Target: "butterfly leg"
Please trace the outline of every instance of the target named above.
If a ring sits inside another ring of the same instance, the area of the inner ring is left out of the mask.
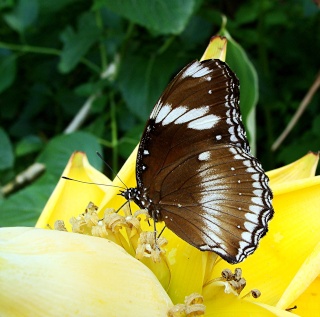
[[[154,224],[154,236],[155,246],[160,252],[160,247],[158,246],[157,239],[157,234],[156,221],[155,210],[152,210],[152,216]],[[161,232],[162,234],[162,231]]]
[[[159,239],[166,227],[167,226],[164,226],[159,234],[157,238]]]
[[[126,202],[122,204],[115,212],[116,213],[118,213],[128,202],[129,204],[130,213],[132,216],[130,201],[128,200],[129,201],[124,201]]]

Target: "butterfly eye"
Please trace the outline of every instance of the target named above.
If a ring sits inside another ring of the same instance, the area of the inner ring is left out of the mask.
[[[136,170],[137,188],[125,190],[122,194],[125,198],[135,201],[140,208],[145,208],[154,221],[164,221],[167,227],[184,240],[200,250],[215,252],[230,263],[238,263],[255,251],[261,238],[266,234],[268,222],[273,217],[272,193],[268,185],[268,178],[258,160],[252,156],[241,117],[239,106],[239,81],[228,65],[219,60],[209,60],[201,62],[194,61],[181,70],[168,86],[153,109],[142,136],[138,152]]]

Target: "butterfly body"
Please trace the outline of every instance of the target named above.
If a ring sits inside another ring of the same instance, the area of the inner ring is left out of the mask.
[[[268,179],[257,159],[252,156],[241,119],[239,107],[239,81],[227,65],[219,60],[209,60],[202,62],[195,61],[186,66],[170,83],[155,106],[148,121],[139,146],[136,171],[137,187],[128,189],[120,194],[127,199],[132,200],[141,208],[147,209],[154,222],[164,221],[167,227],[190,244],[203,251],[214,251],[230,263],[239,263],[255,250],[261,237],[267,232],[267,223],[272,218],[273,212],[271,203],[272,193],[268,186]]]

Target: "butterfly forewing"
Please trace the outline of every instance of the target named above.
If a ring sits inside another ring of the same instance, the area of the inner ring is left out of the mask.
[[[266,233],[268,220],[272,217],[273,211],[271,204],[272,194],[268,186],[268,179],[258,161],[251,155],[239,109],[239,83],[237,78],[225,63],[218,60],[209,60],[202,62],[196,61],[186,66],[173,80],[166,89],[153,110],[142,137],[137,157],[137,196],[133,199],[142,208],[146,208],[155,221],[165,221],[166,226],[187,242],[204,251],[214,251],[231,263],[239,262],[256,249],[259,239]]]

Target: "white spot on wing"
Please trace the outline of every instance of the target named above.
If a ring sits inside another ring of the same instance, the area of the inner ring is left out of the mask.
[[[250,205],[249,208],[250,211],[256,214],[260,214],[262,212],[263,208],[262,206],[254,205]]]
[[[189,122],[188,127],[189,128],[197,130],[204,130],[213,128],[220,120],[220,117],[219,117],[215,115],[211,114]]]
[[[188,108],[184,106],[180,106],[180,107],[174,109],[170,112],[169,113],[166,117],[162,122],[162,125],[166,125],[171,123],[181,116],[182,115],[188,110]]]
[[[161,122],[164,118],[168,115],[172,108],[171,105],[167,104],[165,105],[161,108],[159,112],[156,116],[155,121],[157,123]],[[151,118],[153,118],[152,114],[153,114],[154,110],[151,115]]]
[[[162,105],[162,103],[160,99],[154,107],[150,115],[150,119],[155,119]]]
[[[263,205],[263,200],[262,202],[261,198],[257,197],[252,197],[251,200],[254,204],[259,205]]]
[[[198,159],[201,161],[206,161],[210,159],[211,155],[212,154],[208,151],[204,152],[200,154],[199,153]]]
[[[200,62],[196,61],[188,67],[184,72],[181,77],[182,78],[184,78],[190,76],[194,78],[202,77],[210,73],[211,70],[207,67],[204,67]]]
[[[250,213],[246,213],[245,216],[245,218],[249,220],[250,222],[255,223],[259,223],[258,216],[257,214]]]
[[[190,121],[201,117],[205,115],[209,110],[209,106],[204,106],[199,108],[193,109],[189,111],[184,114],[174,122],[177,124],[180,124],[185,123]]]
[[[245,222],[244,224],[247,229],[250,229],[249,230],[249,232],[246,232],[246,231],[241,234],[241,236],[244,242],[245,241],[249,243],[251,243],[251,232],[254,230],[255,226],[250,226],[250,224]],[[249,227],[247,228],[247,224]]]
[[[246,221],[245,223],[244,221],[244,226],[248,232],[253,232],[255,230],[256,226],[256,225],[251,222]],[[244,234],[243,232],[242,236]]]

